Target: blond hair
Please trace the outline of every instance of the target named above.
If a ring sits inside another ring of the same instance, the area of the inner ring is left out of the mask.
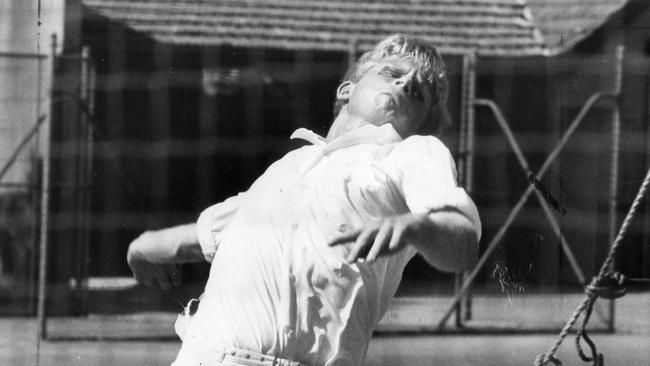
[[[358,82],[368,70],[383,60],[389,58],[397,57],[411,60],[415,63],[419,73],[423,75],[428,82],[433,100],[429,114],[429,123],[421,129],[423,134],[440,134],[450,124],[451,120],[447,106],[447,102],[449,91],[449,83],[447,79],[446,67],[440,55],[435,47],[422,39],[404,34],[394,34],[379,42],[372,50],[365,53],[358,60],[346,73],[342,81]],[[347,101],[341,99],[337,99],[334,106],[334,116],[338,114]]]

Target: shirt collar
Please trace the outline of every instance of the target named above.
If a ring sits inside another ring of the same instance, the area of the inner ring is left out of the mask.
[[[302,139],[307,141],[314,145],[324,147],[330,151],[364,143],[372,143],[382,145],[402,141],[401,137],[389,122],[380,126],[377,126],[368,124],[350,131],[336,138],[328,143],[323,137],[305,128],[299,128],[291,135],[290,139]]]

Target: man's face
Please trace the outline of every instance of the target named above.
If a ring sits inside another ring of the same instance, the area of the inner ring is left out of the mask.
[[[430,111],[433,97],[427,79],[417,71],[415,63],[409,59],[397,58],[388,58],[368,69],[358,82],[349,85],[348,96],[347,110],[350,114],[377,126],[387,123],[391,123],[397,132],[404,138],[417,133],[424,123],[428,123],[427,119]]]

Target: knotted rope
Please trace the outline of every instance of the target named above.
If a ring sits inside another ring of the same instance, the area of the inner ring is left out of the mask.
[[[605,281],[613,279],[621,283],[622,279],[610,273],[610,267],[619,248],[622,242],[623,237],[627,230],[646,192],[647,188],[650,183],[650,170],[648,170],[644,180],[621,226],[614,242],[610,249],[608,255],[603,263],[597,276],[593,278],[591,282],[585,290],[586,296],[580,304],[575,310],[561,331],[554,345],[545,353],[538,355],[535,360],[534,366],[544,366],[550,362],[556,365],[562,365],[561,361],[554,356],[570,330],[583,312],[587,311],[584,318],[582,328],[579,332],[576,341],[580,356],[587,362],[593,361],[595,365],[603,366],[603,359],[602,354],[598,354],[593,343],[586,334],[584,329],[588,321],[594,303],[598,297],[609,297],[613,298],[622,296],[625,290],[606,291],[602,291]],[[592,351],[592,357],[590,358],[584,355],[579,345],[581,336],[589,345]]]

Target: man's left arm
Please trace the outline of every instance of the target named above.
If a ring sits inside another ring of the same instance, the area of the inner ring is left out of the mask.
[[[447,148],[436,138],[420,136],[403,141],[395,152],[408,158],[398,160],[407,163],[399,167],[400,186],[410,212],[398,215],[385,217],[332,240],[329,245],[337,245],[354,241],[346,260],[351,263],[360,259],[371,262],[383,255],[389,255],[401,250],[408,245],[415,247],[432,266],[444,271],[461,271],[472,267],[477,260],[478,252],[478,244],[481,234],[480,219],[475,205],[465,191],[457,186],[455,165]]]
[[[408,245],[413,245],[429,264],[442,271],[457,272],[469,269],[475,264],[478,254],[478,241],[481,235],[480,224],[473,204],[470,200],[471,207],[466,211],[462,208],[445,208],[426,213],[409,213],[386,217],[363,228],[335,238],[329,245],[336,245],[354,241],[346,260],[351,263],[362,259],[366,262],[371,263],[381,256],[390,255],[401,250]]]
[[[414,216],[413,220],[415,221],[413,232],[404,239],[409,245],[413,245],[429,264],[440,270],[450,272],[458,272],[470,269],[475,265],[478,257],[478,244],[481,234],[480,222],[473,203],[468,198],[467,207],[444,208],[425,214],[407,214],[406,216]]]

